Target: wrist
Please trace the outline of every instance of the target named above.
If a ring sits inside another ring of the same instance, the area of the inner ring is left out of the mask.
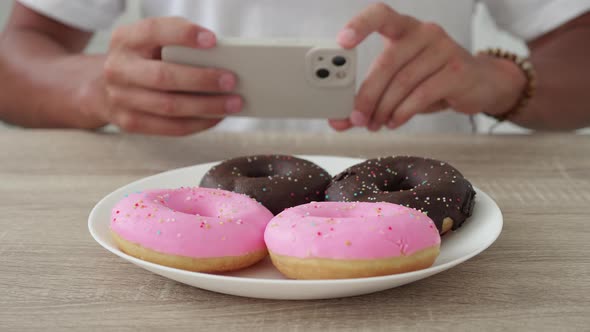
[[[506,59],[496,57],[483,53],[477,55],[479,60],[487,63],[489,81],[491,85],[491,91],[494,91],[490,104],[485,108],[484,112],[489,115],[500,118],[517,108],[527,87],[528,81],[527,77],[520,66],[513,61]]]
[[[101,88],[94,82],[86,82],[79,86],[76,92],[75,104],[75,111],[74,126],[83,129],[96,129],[108,124],[107,120],[103,118],[102,113],[97,109],[104,106],[102,102],[101,99],[96,96],[102,94],[101,91],[97,91],[97,88]]]
[[[75,103],[73,108],[75,111],[71,119],[73,127],[84,129],[97,129],[109,124],[108,120],[105,115],[108,108],[106,100],[106,91],[103,77],[102,77],[100,69],[95,72],[91,72],[81,84],[77,85],[74,94],[73,102]]]

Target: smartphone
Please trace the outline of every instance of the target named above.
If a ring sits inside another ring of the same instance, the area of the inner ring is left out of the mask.
[[[204,50],[177,46],[167,46],[162,49],[162,60],[166,62],[202,67],[223,68],[234,72],[238,77],[238,85],[234,92],[242,96],[245,102],[244,109],[237,116],[268,118],[315,118],[334,119],[347,118],[353,110],[356,87],[356,50],[344,50],[334,42],[324,41],[280,40],[275,39],[259,40],[225,39],[218,41],[216,48]]]

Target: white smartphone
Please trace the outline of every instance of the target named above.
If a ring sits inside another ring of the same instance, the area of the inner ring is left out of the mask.
[[[317,118],[332,119],[347,118],[353,110],[356,87],[356,50],[343,50],[335,42],[291,40],[257,40],[225,39],[218,41],[218,45],[213,49],[203,50],[177,46],[167,46],[162,49],[162,60],[167,62],[202,67],[224,68],[235,73],[239,81],[235,92],[243,97],[245,102],[244,109],[237,116],[268,118]]]

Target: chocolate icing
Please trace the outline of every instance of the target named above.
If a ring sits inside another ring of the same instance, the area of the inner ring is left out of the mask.
[[[328,201],[345,201],[388,202],[398,204],[417,209],[425,213],[433,220],[441,233],[444,218],[450,217],[453,221],[453,231],[461,226],[466,219],[471,216],[473,210],[475,193],[471,184],[459,171],[447,163],[431,159],[406,156],[372,159],[351,167],[334,177],[326,192]]]
[[[291,156],[283,155],[259,155],[235,158],[225,161],[209,170],[202,179],[200,185],[201,187],[216,188],[227,190],[248,195],[261,203],[275,215],[287,208],[315,201],[323,201],[325,197],[325,191],[331,179],[329,174],[323,169],[312,162]]]

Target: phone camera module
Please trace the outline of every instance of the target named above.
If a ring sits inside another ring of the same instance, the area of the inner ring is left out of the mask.
[[[332,59],[332,63],[336,66],[339,67],[344,66],[347,62],[346,58],[342,56],[336,56]]]
[[[325,79],[329,77],[330,75],[330,71],[326,69],[322,68],[316,71],[316,76],[320,79]]]

